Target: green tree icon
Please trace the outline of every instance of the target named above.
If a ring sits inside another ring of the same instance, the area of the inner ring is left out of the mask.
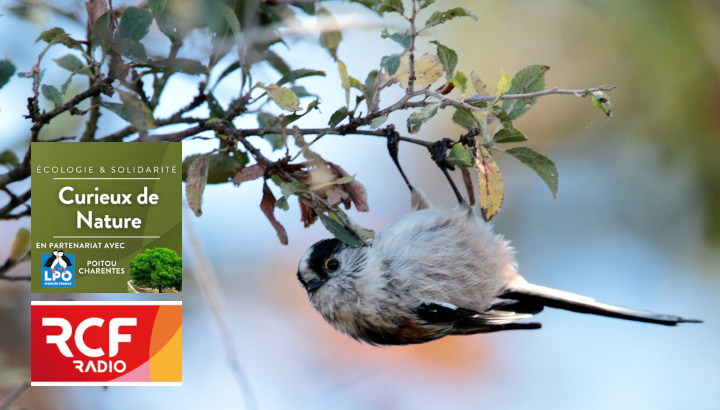
[[[163,288],[173,288],[179,291],[182,291],[182,258],[177,255],[173,250],[165,248],[155,248],[146,250],[135,258],[135,260],[130,262],[130,274],[134,283],[139,286],[157,288],[160,294]]]

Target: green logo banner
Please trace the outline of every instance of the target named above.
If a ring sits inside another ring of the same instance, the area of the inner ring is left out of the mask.
[[[176,292],[182,289],[181,220],[182,189],[181,176],[181,143],[62,143],[32,142],[32,293],[120,293],[155,290]]]

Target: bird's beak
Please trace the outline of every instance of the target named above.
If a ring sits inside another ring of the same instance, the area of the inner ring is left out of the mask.
[[[307,292],[313,291],[317,289],[325,283],[325,280],[321,279],[317,279],[319,280],[313,280],[307,283],[306,288]]]

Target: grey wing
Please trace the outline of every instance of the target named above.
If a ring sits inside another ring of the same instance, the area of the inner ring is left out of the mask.
[[[536,313],[542,310],[542,306],[534,303],[516,302],[498,302],[484,312],[480,312],[470,309],[460,308],[447,303],[424,303],[417,307],[414,311],[418,318],[430,324],[445,325],[451,326],[450,335],[463,335],[521,329],[537,329],[541,327],[540,323],[515,323],[519,320],[531,317]]]

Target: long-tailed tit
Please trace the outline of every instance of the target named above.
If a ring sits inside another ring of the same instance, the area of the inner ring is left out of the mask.
[[[663,315],[595,302],[594,299],[528,283],[518,272],[513,250],[501,235],[493,233],[490,225],[481,219],[473,208],[465,203],[450,211],[431,208],[419,191],[413,190],[413,211],[393,222],[380,231],[369,246],[354,248],[336,239],[323,240],[311,246],[300,261],[297,276],[307,292],[311,303],[332,326],[356,339],[373,344],[393,345],[423,343],[450,335],[464,335],[514,329],[536,329],[541,327],[540,323],[517,322],[541,311],[545,306],[630,320],[667,325],[702,321],[671,315]]]

